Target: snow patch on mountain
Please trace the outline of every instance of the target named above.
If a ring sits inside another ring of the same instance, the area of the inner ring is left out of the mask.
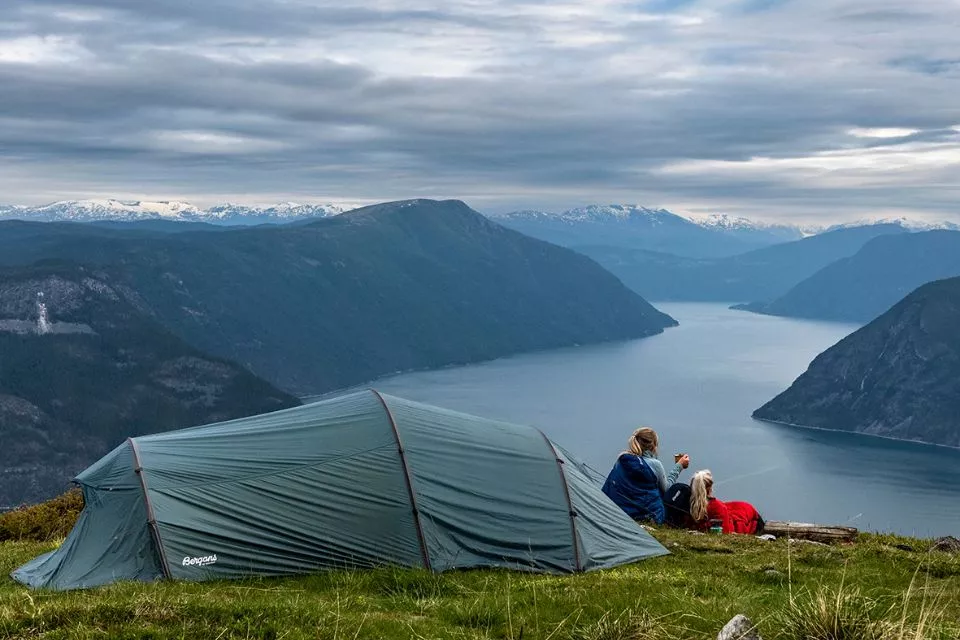
[[[317,217],[326,217],[343,213],[346,209],[341,206],[333,204],[303,204],[292,202],[287,202],[265,207],[257,207],[235,204],[221,204],[210,208],[205,211],[206,216],[210,219],[221,221],[230,221],[248,219],[263,219],[285,221]]]
[[[0,219],[15,219],[50,222],[63,221],[77,222],[162,220],[224,224],[237,224],[271,222],[286,222],[303,219],[336,215],[345,211],[344,207],[334,204],[305,204],[287,202],[265,207],[257,207],[233,204],[222,204],[203,210],[187,202],[175,201],[128,201],[112,199],[90,199],[61,201],[36,207],[5,205],[0,205]]]
[[[705,228],[730,234],[737,234],[759,232],[780,235],[787,239],[797,239],[817,234],[824,230],[820,227],[796,225],[750,219],[743,217],[718,213],[702,215],[688,215],[684,217],[694,223]]]
[[[91,199],[61,201],[37,207],[20,207],[15,213],[20,217],[53,221],[133,220],[154,219],[189,220],[202,213],[200,209],[188,203],[173,201],[125,201],[110,199]]]
[[[530,221],[580,223],[641,222],[653,225],[657,225],[669,222],[684,221],[681,217],[664,209],[653,209],[634,204],[610,204],[606,205],[592,205],[570,209],[559,213],[534,210],[527,210],[517,211],[491,216],[495,218],[508,219],[514,221]]]
[[[950,221],[943,220],[939,221],[925,221],[915,220],[904,217],[889,218],[861,219],[854,221],[830,226],[825,228],[826,231],[846,228],[884,224],[893,224],[901,226],[911,231],[949,230],[960,231],[960,224]]]

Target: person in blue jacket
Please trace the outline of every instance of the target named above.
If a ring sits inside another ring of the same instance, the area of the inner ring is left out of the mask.
[[[689,466],[689,456],[685,454],[680,457],[668,475],[663,465],[657,457],[659,440],[656,432],[648,427],[642,427],[634,431],[628,442],[628,449],[621,453],[609,474],[601,490],[632,518],[639,522],[647,521],[661,524],[665,519],[665,510],[663,496],[671,485],[675,483],[682,470]]]

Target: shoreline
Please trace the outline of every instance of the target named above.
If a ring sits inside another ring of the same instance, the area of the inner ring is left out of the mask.
[[[902,443],[906,443],[930,447],[936,447],[949,450],[955,452],[960,452],[960,446],[955,446],[923,441],[866,433],[857,431],[825,428],[799,424],[783,421],[758,417],[751,415],[752,419],[762,422],[797,428],[823,432],[847,434],[866,437],[875,438]]]

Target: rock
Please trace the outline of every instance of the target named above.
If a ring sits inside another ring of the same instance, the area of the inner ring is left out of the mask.
[[[784,574],[776,569],[772,568],[768,568],[763,571],[764,575],[771,578],[783,578]]]
[[[945,536],[936,540],[930,549],[932,551],[940,551],[948,553],[960,553],[960,540],[952,536]]]
[[[738,614],[726,624],[717,636],[717,640],[761,640],[761,637],[755,627],[751,620],[742,614]]]

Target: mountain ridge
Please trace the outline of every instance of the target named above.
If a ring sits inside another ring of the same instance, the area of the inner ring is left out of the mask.
[[[85,200],[66,200],[39,206],[0,206],[0,220],[16,219],[43,222],[74,222],[162,220],[219,224],[240,224],[277,223],[336,215],[346,210],[343,206],[332,204],[304,204],[288,202],[262,207],[236,204],[220,204],[204,209],[183,201],[151,201],[108,199],[89,199]]]
[[[806,371],[787,389],[755,411],[752,417],[773,422],[844,431],[960,447],[960,281],[960,277],[930,282],[916,289],[880,316],[817,356]]]
[[[661,301],[671,300],[686,301],[745,302],[775,298],[836,260],[855,254],[868,241],[877,236],[909,233],[900,225],[873,225],[865,227],[843,228],[789,242],[767,246],[732,256],[713,258],[692,258],[661,252],[606,246],[578,246],[572,247],[597,261],[646,299]]]
[[[115,266],[125,286],[138,293],[154,318],[197,349],[236,361],[280,387],[295,392],[320,393],[364,382],[393,372],[487,360],[518,352],[648,336],[676,324],[590,259],[575,252],[530,238],[492,222],[460,201],[420,200],[379,204],[302,224],[166,234],[143,231],[132,233],[82,225],[0,222],[0,264],[26,264],[55,257],[83,264]]]
[[[739,308],[768,315],[840,321],[867,322],[880,315],[909,293],[924,283],[960,275],[960,231],[934,230],[875,237],[868,241],[853,255],[830,264],[794,286],[770,302],[753,302]]]

